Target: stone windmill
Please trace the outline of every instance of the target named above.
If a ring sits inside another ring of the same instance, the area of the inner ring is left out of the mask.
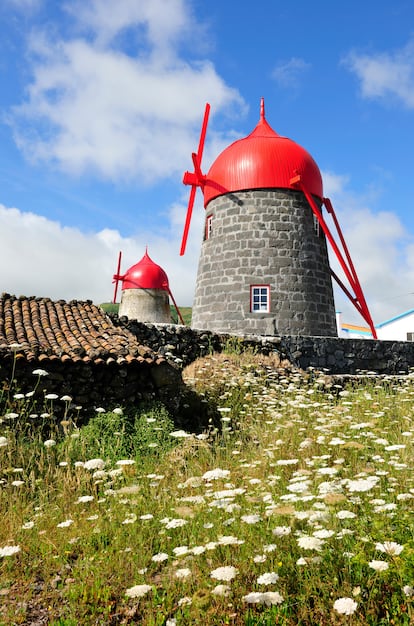
[[[150,258],[147,250],[140,261],[128,269],[124,275],[120,275],[121,257],[123,253],[119,253],[117,273],[112,277],[115,284],[113,303],[116,302],[119,281],[122,281],[122,295],[118,313],[119,317],[123,316],[143,322],[158,323],[171,323],[171,315],[169,299],[170,296],[182,324],[184,324],[183,319],[170,289],[167,275],[163,269]]]
[[[202,189],[206,213],[203,239],[199,261],[192,320],[192,327],[216,332],[270,335],[336,336],[337,332],[332,283],[332,276],[351,300],[370,327],[375,338],[375,329],[357,275],[331,203],[323,195],[322,178],[317,164],[305,149],[293,141],[276,133],[265,119],[264,102],[262,98],[259,123],[248,136],[231,144],[215,160],[205,176],[200,169],[210,107],[207,103],[197,154],[193,153],[194,172],[185,172],[183,183],[192,186],[180,254],[184,255],[197,186]],[[349,287],[329,268],[327,242],[331,245],[345,274]],[[341,246],[337,244],[325,219],[326,212],[332,217]]]

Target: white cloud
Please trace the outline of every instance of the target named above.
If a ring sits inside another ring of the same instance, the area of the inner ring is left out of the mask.
[[[306,62],[301,58],[293,57],[287,61],[282,61],[276,65],[272,72],[272,77],[280,86],[285,87],[293,88],[298,86],[301,77],[306,70],[310,68],[310,64]]]
[[[65,227],[44,217],[0,205],[0,247],[4,261],[0,269],[0,290],[19,295],[49,297],[53,299],[91,299],[97,303],[111,300],[114,288],[112,277],[116,270],[119,250],[123,252],[121,274],[141,259],[148,243],[150,257],[166,271],[174,297],[180,306],[191,306],[194,292],[204,217],[202,195],[198,192],[185,257],[179,257],[179,251],[186,208],[186,198],[170,207],[165,236],[156,236],[152,233],[141,232],[131,237],[122,237],[118,230],[104,229],[95,233],[85,234],[78,229]],[[325,194],[332,200],[374,321],[379,323],[397,314],[414,307],[414,243],[395,214],[390,212],[375,213],[363,199],[354,197],[348,190],[346,177],[327,173],[323,176],[325,184]],[[363,320],[340,289],[335,287],[336,307],[343,312],[343,321],[362,324]],[[330,263],[339,276],[344,275],[332,253]]]
[[[395,213],[388,211],[375,212],[363,196],[358,198],[347,189],[348,178],[324,173],[325,193],[331,199],[341,227],[374,322],[379,323],[397,314],[414,307],[414,298],[411,292],[414,281],[414,242]],[[363,324],[364,322],[348,299],[339,288],[335,287],[336,308],[342,311],[344,321]],[[341,279],[344,275],[334,255],[330,252],[331,265]]]
[[[243,106],[243,101],[237,91],[226,84],[209,61],[186,61],[171,44],[181,37],[193,36],[186,13],[189,6],[182,0],[171,0],[165,3],[148,1],[140,3],[124,0],[114,3],[106,0],[87,4],[75,3],[70,5],[84,28],[88,27],[89,36],[56,40],[44,32],[32,35],[33,74],[26,101],[12,110],[11,117],[15,140],[28,159],[53,164],[68,173],[78,175],[88,172],[113,181],[130,181],[145,183],[180,174],[194,146],[194,138],[207,99],[216,110],[232,105]],[[121,43],[115,48],[110,43],[127,28],[132,29],[129,39],[136,42],[134,54],[124,52]]]
[[[80,29],[85,30],[90,29],[93,33],[94,39],[102,44],[108,44],[121,33],[132,28],[138,28],[137,32],[153,49],[158,51],[163,48],[169,48],[171,44],[196,31],[200,32],[201,28],[194,22],[190,4],[185,0],[125,0],[117,0],[116,6],[112,0],[91,0],[87,3],[83,0],[76,0],[70,4],[66,4],[66,10],[76,21]],[[136,45],[140,44],[137,36]]]
[[[178,305],[187,306],[192,304],[201,235],[203,212],[200,206],[195,207],[192,227],[185,257],[179,257],[179,251],[185,207],[176,205],[171,211],[171,230],[165,238],[157,237],[148,233],[142,233],[138,236],[125,238],[116,230],[105,229],[96,233],[86,234],[75,228],[62,227],[59,223],[31,213],[26,213],[14,208],[8,208],[0,204],[0,246],[4,260],[0,268],[0,283],[2,291],[17,295],[49,297],[53,299],[90,299],[97,303],[111,301],[114,289],[112,278],[116,270],[119,250],[123,252],[121,274],[141,259],[149,242],[148,252],[151,258],[165,270],[168,276],[171,290]],[[118,302],[121,294],[120,288],[118,294]]]
[[[388,52],[365,54],[352,51],[344,60],[344,65],[356,75],[360,82],[361,95],[365,98],[384,100],[388,98],[396,99],[409,109],[414,108],[414,40],[410,40],[406,46],[393,52]]]

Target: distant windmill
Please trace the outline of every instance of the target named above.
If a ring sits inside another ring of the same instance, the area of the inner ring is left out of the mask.
[[[330,200],[323,196],[322,178],[317,164],[306,150],[291,140],[277,134],[267,122],[262,98],[259,122],[250,135],[231,144],[215,160],[206,175],[202,173],[201,163],[211,105],[206,105],[197,153],[191,154],[195,172],[185,172],[183,182],[191,188],[180,253],[185,252],[197,186],[203,191],[206,212],[204,234],[199,262],[192,320],[193,327],[220,332],[291,335],[337,336],[336,320],[331,277],[333,277],[367,323],[376,339],[376,331],[356,271]],[[349,286],[345,284],[329,266],[327,241],[335,253]],[[339,240],[338,245],[326,221],[323,206],[331,217]]]
[[[170,289],[167,275],[161,267],[152,261],[146,248],[145,254],[140,261],[128,269],[124,275],[120,274],[122,252],[119,253],[117,271],[113,278],[115,285],[113,302],[116,302],[119,281],[122,281],[122,296],[118,316],[123,316],[143,322],[158,323],[171,323],[171,316],[169,298],[170,296],[181,323],[184,324],[181,314]]]

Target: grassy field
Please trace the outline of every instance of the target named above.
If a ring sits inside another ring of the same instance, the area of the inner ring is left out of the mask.
[[[78,429],[70,399],[46,395],[42,407],[32,407],[30,395],[21,397],[17,389],[2,393],[0,439],[0,624],[51,624],[56,626],[138,624],[147,626],[208,625],[403,625],[414,624],[414,541],[413,498],[414,378],[375,379],[344,388],[318,372],[305,373],[279,368],[276,360],[254,355],[224,354],[200,359],[184,371],[185,381],[217,407],[222,417],[222,431],[211,429],[199,437],[177,430],[163,405],[148,406],[125,418],[120,407],[101,407],[85,427]],[[56,425],[52,409],[58,403],[68,408],[63,420]]]

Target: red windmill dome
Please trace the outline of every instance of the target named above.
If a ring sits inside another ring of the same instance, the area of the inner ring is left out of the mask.
[[[122,281],[122,290],[129,289],[160,289],[169,292],[169,284],[167,275],[164,270],[149,257],[147,249],[146,248],[145,254],[140,261],[128,269],[126,273],[122,276],[118,276],[117,278]]]
[[[119,316],[125,315],[130,318],[145,322],[163,322],[167,323],[171,321],[169,298],[170,296],[182,324],[184,324],[183,319],[170,289],[167,274],[162,268],[151,259],[146,248],[145,253],[141,260],[129,268],[125,274],[120,274],[121,259],[122,253],[119,253],[117,273],[113,277],[115,286],[113,302],[116,302],[118,283],[122,280],[122,297],[119,309]]]
[[[322,200],[323,196],[322,178],[318,166],[310,154],[302,147],[290,139],[279,135],[271,127],[265,119],[264,104],[262,99],[261,106],[260,120],[255,129],[248,136],[233,143],[222,152],[213,163],[204,180],[204,202],[205,206],[214,198],[225,193],[234,192],[249,189],[285,188],[296,189],[292,181],[292,173],[299,174],[310,193]]]

